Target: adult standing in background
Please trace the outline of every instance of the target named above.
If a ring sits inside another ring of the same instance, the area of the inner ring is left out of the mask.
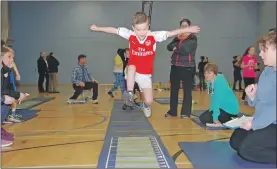
[[[207,63],[206,61],[205,63],[205,57],[203,56],[199,57],[201,58],[201,60],[198,65],[199,75],[199,83],[200,91],[204,91],[205,87],[205,79],[204,72],[204,68]]]
[[[111,97],[114,97],[113,92],[115,90],[120,86],[121,92],[123,94],[125,90],[125,84],[124,71],[124,67],[126,67],[127,63],[127,54],[129,58],[129,50],[125,49],[122,53],[118,52],[121,50],[119,48],[117,51],[117,54],[114,59],[114,68],[113,72],[115,76],[116,81],[115,82],[113,86],[108,93]]]
[[[123,62],[123,75],[125,78],[125,69],[128,63],[129,57],[129,48],[121,49],[120,47],[117,51],[118,54],[121,58]]]
[[[38,89],[40,93],[41,93],[45,92],[43,85],[44,81],[45,78],[46,80],[46,92],[50,92],[49,91],[49,76],[48,71],[49,73],[48,67],[48,63],[46,59],[46,52],[41,52],[40,55],[39,59],[37,61],[37,66],[39,75],[38,84]]]
[[[60,93],[57,90],[57,77],[59,62],[54,56],[54,54],[52,51],[47,57],[48,68],[49,72],[49,93]]]
[[[185,118],[190,117],[192,109],[192,99],[193,79],[195,67],[195,55],[197,47],[197,37],[193,34],[188,33],[179,35],[173,39],[171,43],[168,44],[167,49],[174,52],[171,57],[171,62],[170,83],[171,81],[170,89],[171,93],[170,94],[170,109],[165,115],[165,117],[173,117],[177,116],[178,96],[181,80],[184,94],[183,92],[183,100],[181,112],[181,118]],[[180,21],[180,28],[186,28],[191,26],[191,21],[188,19],[184,19]]]
[[[241,84],[242,80],[241,71],[241,66],[240,68],[242,60],[241,56],[234,56],[233,59],[234,59],[232,63],[233,63],[233,69],[234,67],[233,73],[234,79],[233,86],[233,90],[236,90],[236,84],[238,81],[239,85],[239,91],[243,91]]]

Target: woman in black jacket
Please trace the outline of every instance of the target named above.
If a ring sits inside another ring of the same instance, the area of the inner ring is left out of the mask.
[[[193,78],[195,71],[195,56],[197,45],[197,37],[193,34],[181,34],[174,38],[170,44],[168,44],[167,49],[174,52],[171,57],[171,65],[170,80],[171,84],[170,89],[171,90],[170,97],[170,109],[165,115],[165,117],[173,117],[177,116],[178,94],[180,88],[180,84],[182,80],[183,94],[183,100],[181,114],[181,118],[185,118],[190,117],[191,113],[192,105],[192,96],[193,82]],[[191,26],[191,21],[188,19],[184,19],[180,21],[180,27],[185,28]]]

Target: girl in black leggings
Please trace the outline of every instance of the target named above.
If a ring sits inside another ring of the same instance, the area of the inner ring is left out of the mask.
[[[250,47],[248,48],[247,48],[243,56],[241,67],[243,70],[243,76],[245,88],[249,85],[254,84],[256,76],[255,69],[257,69],[257,61],[258,61],[256,57],[254,56],[255,52],[255,48],[254,47]],[[244,90],[241,100],[245,101],[246,94]]]

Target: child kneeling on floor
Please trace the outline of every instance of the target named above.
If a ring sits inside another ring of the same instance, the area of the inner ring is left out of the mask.
[[[200,115],[199,120],[203,123],[208,124],[206,123],[220,125],[227,122],[231,120],[239,114],[239,104],[237,99],[235,95],[224,76],[218,72],[218,66],[214,63],[207,63],[204,68],[204,73],[205,79],[208,83],[207,84],[208,88],[208,92],[210,96],[210,106],[209,110],[206,111]]]

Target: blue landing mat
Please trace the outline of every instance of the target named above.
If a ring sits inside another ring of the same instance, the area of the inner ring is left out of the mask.
[[[32,110],[22,109],[20,110],[16,110],[16,114],[18,114],[22,116],[22,120],[25,121],[29,120],[37,116],[38,114],[37,113],[41,110]]]
[[[246,161],[239,157],[235,151],[230,147],[229,142],[179,142],[179,146],[187,156],[195,168],[276,168],[276,166],[275,165],[255,163]]]
[[[194,110],[192,113],[192,115],[198,117],[207,110]],[[240,117],[244,115],[246,116],[248,116],[242,113],[239,113],[238,117]]]
[[[196,124],[199,126],[208,130],[231,130],[229,128],[223,127],[211,127],[205,126],[207,125],[203,123],[198,119],[200,118],[192,118],[191,120]]]
[[[35,97],[37,98],[33,98],[28,100],[23,101],[21,104],[17,105],[17,108],[18,110],[23,109],[30,109],[44,103],[49,101],[55,99],[54,97]]]
[[[158,135],[154,130],[152,126],[144,115],[144,113],[136,109],[132,111],[126,111],[122,110],[123,101],[119,100],[115,100],[113,109],[101,153],[99,157],[98,164],[97,168],[177,168],[174,162]]]
[[[154,98],[155,101],[161,104],[170,104],[170,98],[168,97],[161,97],[159,98]],[[182,104],[183,100],[179,98],[178,100],[178,104]]]
[[[204,112],[200,110],[201,111],[194,111],[192,114],[192,115],[197,116],[196,118],[192,118],[191,120],[196,124],[199,126],[208,130],[231,130],[230,128],[224,127],[213,127],[205,126],[207,125],[203,123],[198,119],[200,118],[197,118]],[[243,115],[244,114],[240,113],[239,112],[238,117],[242,117]],[[200,115],[198,116],[196,115]]]
[[[207,110],[193,110],[193,111],[191,115],[198,117],[204,112]]]

